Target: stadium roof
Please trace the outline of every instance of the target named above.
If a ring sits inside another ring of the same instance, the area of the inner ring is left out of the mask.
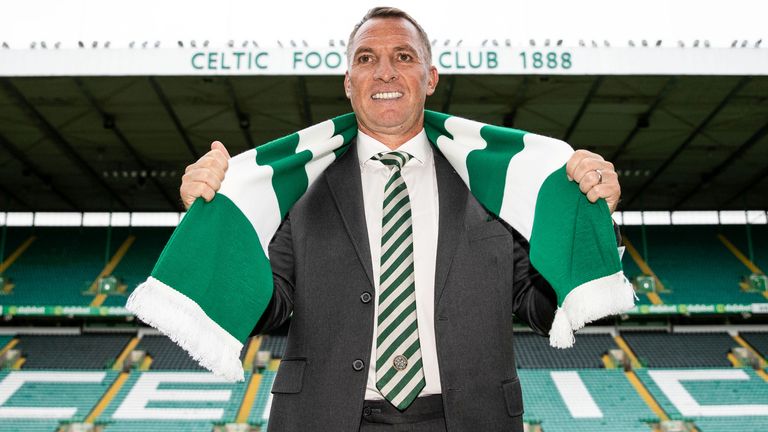
[[[210,140],[221,139],[233,154],[351,109],[340,84],[343,65],[331,71],[294,70],[279,61],[272,71],[199,70],[193,65],[208,65],[213,51],[183,48],[166,63],[152,63],[153,50],[65,50],[0,50],[0,211],[179,211],[178,188],[183,168],[208,150]],[[768,48],[686,48],[498,47],[481,47],[441,47],[436,50],[436,63],[445,51],[437,93],[429,99],[426,107],[490,123],[507,125],[563,139],[578,148],[594,150],[614,162],[621,176],[623,199],[620,210],[767,209],[768,201]],[[298,47],[268,51],[270,58],[294,60],[297,51],[306,58],[311,49]],[[57,66],[72,58],[83,60],[64,77]],[[474,70],[457,70],[460,60],[479,62],[482,57],[485,63]],[[561,67],[566,51],[578,60],[569,71]],[[532,68],[535,52],[543,52],[543,68]],[[548,52],[556,52],[558,67],[547,68]],[[8,63],[8,59],[26,59],[20,67]],[[496,52],[497,63],[489,62],[488,52]],[[122,57],[119,68],[106,60]],[[528,69],[522,69],[523,55],[527,55]],[[324,54],[343,51],[326,47]],[[239,48],[229,49],[230,61]],[[252,47],[245,52],[260,52]]]

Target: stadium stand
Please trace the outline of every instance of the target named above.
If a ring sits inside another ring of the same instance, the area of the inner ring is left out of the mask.
[[[106,232],[104,228],[38,228],[33,231],[35,239],[29,247],[5,273],[12,280],[15,286],[12,292],[2,297],[4,304],[28,305],[87,305],[91,299],[82,295],[104,267]],[[125,240],[113,235],[113,244]]]
[[[23,369],[104,369],[110,367],[130,339],[131,335],[123,334],[89,334],[85,335],[26,335],[19,337],[19,343],[14,347],[20,350],[24,360]]]
[[[244,395],[246,384],[250,378],[250,373],[246,373],[245,382],[229,383],[208,373],[185,371],[151,372],[133,372],[108,407],[96,421],[106,423],[108,432],[158,431],[179,432],[210,432],[214,423],[234,423],[236,414]]]
[[[760,355],[764,357],[768,357],[768,333],[756,332],[741,332],[740,335],[743,339],[755,349],[757,350]]]
[[[117,372],[107,371],[11,371],[5,370],[0,372],[0,400],[4,400],[0,412],[3,416],[0,420],[0,430],[7,431],[30,432],[55,431],[61,420],[74,421],[83,421],[93,407],[112,384],[117,376]]]
[[[172,228],[132,228],[129,232],[137,238],[128,251],[112,272],[125,286],[124,296],[108,296],[104,302],[103,306],[124,306],[127,297],[137,285],[144,281],[151,272],[163,248],[171,235]],[[117,237],[126,237],[127,233]]]
[[[190,357],[188,353],[181,348],[167,337],[159,335],[147,335],[142,337],[136,349],[145,351],[152,359],[151,369],[190,370],[205,370],[195,360]]]
[[[263,430],[267,429],[269,413],[269,408],[271,397],[271,393],[272,384],[276,375],[275,371],[266,370],[261,373],[261,380],[259,389],[253,405],[247,420],[247,422],[253,425],[261,426]]]
[[[727,359],[728,352],[738,344],[726,333],[679,333],[671,334],[664,332],[622,332],[621,335],[630,346],[644,367],[655,368],[684,367],[730,367],[731,363]]]
[[[271,352],[272,357],[277,358],[283,358],[287,343],[287,336],[271,335],[269,336],[264,336],[262,340],[261,345],[259,349],[261,351],[267,351]]]
[[[659,294],[664,303],[681,304],[749,304],[761,299],[757,294],[743,292],[739,286],[740,278],[749,271],[744,266],[720,241],[717,236],[721,227],[713,226],[645,226],[648,254],[647,261],[668,291]],[[639,250],[642,236],[640,226],[626,226],[623,233]]]
[[[644,422],[657,420],[655,415],[635,392],[621,370],[603,370],[585,369],[574,371],[561,371],[524,369],[519,371],[523,392],[525,410],[524,417],[526,422],[540,423],[545,432],[556,431],[586,432],[591,431],[627,431],[648,432],[651,428]],[[580,379],[583,384],[584,392],[575,393],[566,399],[558,396],[558,385],[577,391],[582,387],[572,381]]]
[[[535,334],[525,333],[517,333],[514,337],[514,343],[515,355],[518,368],[534,368],[547,369],[570,368],[597,368],[604,367],[600,357],[609,350],[617,347],[611,336],[607,334],[581,334],[577,335],[578,342],[571,349],[565,350],[553,348],[549,345],[549,339]]]
[[[704,369],[689,368],[659,370],[641,369],[636,372],[654,398],[671,418],[681,420],[692,420],[700,432],[721,432],[728,431],[751,432],[764,432],[768,426],[768,384],[751,369],[722,369],[710,368]]]

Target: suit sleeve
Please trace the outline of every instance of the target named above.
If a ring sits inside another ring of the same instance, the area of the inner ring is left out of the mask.
[[[551,286],[531,264],[529,258],[529,244],[522,236],[509,226],[505,224],[508,230],[512,233],[514,238],[513,262],[513,312],[517,318],[527,323],[532,330],[541,335],[547,336],[551,327],[557,307],[557,295]],[[614,222],[614,229],[617,241],[617,245],[621,246],[621,234],[618,226]]]
[[[271,300],[265,311],[252,331],[250,336],[267,333],[279,327],[289,319],[293,310],[293,305],[295,281],[294,261],[291,230],[290,214],[288,215],[279,228],[268,247],[270,262],[272,268],[274,289]]]

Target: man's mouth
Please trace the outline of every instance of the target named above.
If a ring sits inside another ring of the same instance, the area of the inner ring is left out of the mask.
[[[388,100],[397,99],[403,96],[404,95],[400,92],[380,92],[372,95],[372,99],[381,100]]]

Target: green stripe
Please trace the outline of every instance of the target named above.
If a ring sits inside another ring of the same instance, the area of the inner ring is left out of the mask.
[[[383,202],[383,208],[386,208],[389,202],[393,199],[407,187],[404,181],[403,183],[390,192],[388,194],[385,198]]]
[[[413,332],[415,330],[417,330],[417,322],[415,321],[406,328],[402,335],[399,336],[390,346],[387,350],[382,353],[377,353],[378,358],[377,359],[376,370],[382,368],[386,361],[400,346]],[[377,342],[379,345],[381,344]]]
[[[383,389],[388,383],[391,379],[391,378],[399,371],[392,366],[390,366],[386,373],[376,382],[377,386],[379,390]],[[420,349],[420,344],[418,338],[412,344],[403,354],[406,357],[410,360],[411,356],[416,353],[416,351]]]
[[[409,272],[404,271],[400,276],[387,286],[389,287],[389,288],[385,290],[387,295],[383,297],[385,298],[384,299],[390,294],[388,293],[393,292],[397,290],[391,288],[391,287],[398,286],[404,282],[405,280],[413,275],[413,271]]]
[[[472,194],[490,211],[495,215],[499,215],[504,195],[504,191],[509,163],[513,156],[524,149],[523,138],[526,132],[508,128],[486,125],[481,128],[480,133],[481,137],[487,144],[486,148],[471,151],[468,155],[466,161]]]
[[[383,311],[379,311],[378,316],[378,324],[381,325],[386,319],[408,296],[412,294],[410,287],[413,287],[414,284],[412,284],[404,290],[402,292],[398,297],[394,299],[392,303]],[[398,290],[394,289],[389,292],[395,292]]]
[[[425,386],[425,380],[422,376],[422,379],[416,385],[409,395],[405,397],[401,403],[398,407],[399,410],[403,410],[407,408],[418,395]]]
[[[406,259],[412,256],[413,250],[413,245],[411,242],[405,249],[400,256],[395,259],[390,265],[387,269],[380,277],[380,284],[383,285],[387,280],[399,267]],[[413,272],[413,266],[411,262],[404,268],[403,273]]]
[[[273,286],[270,263],[265,255],[257,234],[252,225],[239,209],[226,195],[218,194],[207,204],[201,197],[196,200],[171,236],[152,272],[152,276],[188,297],[199,305],[209,318],[241,342],[246,341],[255,323],[266,308],[272,296]],[[222,295],[223,286],[230,290],[238,295]],[[190,245],[206,245],[206,247],[190,247]],[[253,321],[242,317],[257,317]],[[217,243],[216,239],[228,239]]]
[[[396,396],[401,392],[408,383],[421,368],[422,366],[422,359],[419,359],[402,377],[398,377],[399,381],[387,395],[388,399],[392,400]],[[419,387],[417,383],[416,388]]]
[[[558,304],[562,305],[563,300],[572,289],[585,283],[620,271],[622,267],[616,248],[616,240],[609,209],[603,198],[592,204],[580,190],[578,184],[567,179],[564,165],[546,178],[538,193],[530,242],[530,250],[529,254],[531,263],[546,278],[558,295]],[[570,243],[578,248],[578,254],[563,246],[563,239],[569,239]]]
[[[400,245],[408,239],[411,235],[411,230],[406,229],[398,238],[394,240],[393,244],[382,256],[380,260],[382,265],[386,262],[389,257],[397,250]]]
[[[382,245],[384,245],[394,233],[396,233],[399,228],[405,223],[410,221],[411,212],[409,208],[393,225],[387,232],[383,234],[382,239]],[[412,227],[408,227],[405,231],[412,232]]]
[[[392,323],[384,329],[379,329],[377,340],[377,346],[382,345],[390,334],[407,318],[409,314],[415,311],[416,307],[415,301],[413,301],[394,319]],[[397,339],[393,343],[390,348],[394,347],[403,342],[401,338],[405,335],[409,335],[412,331],[416,329],[418,319],[415,319],[413,323],[409,325]]]
[[[402,199],[395,204],[383,217],[382,226],[386,226],[386,225],[390,219],[395,216],[400,209],[409,204],[409,198],[406,194]]]

